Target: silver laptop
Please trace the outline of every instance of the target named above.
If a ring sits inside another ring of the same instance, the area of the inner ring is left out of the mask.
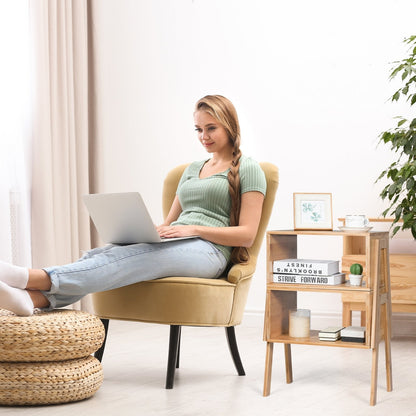
[[[108,193],[84,195],[83,199],[93,222],[101,238],[105,243],[120,244],[153,243],[171,241],[194,237],[164,238],[160,237],[152,220],[141,196],[138,192],[128,192],[124,193]]]

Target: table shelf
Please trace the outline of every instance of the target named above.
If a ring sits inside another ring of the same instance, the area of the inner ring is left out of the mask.
[[[339,340],[335,341],[321,341],[318,336],[319,332],[318,330],[310,330],[310,336],[305,338],[300,338],[292,337],[287,334],[283,334],[278,336],[273,337],[268,341],[275,343],[293,344],[312,345],[319,346],[340,347],[351,348],[370,349],[365,343],[352,342],[348,342]]]
[[[284,344],[287,384],[293,381],[291,351],[291,344],[366,349],[372,349],[372,363],[370,405],[376,405],[379,344],[382,339],[385,343],[387,391],[392,391],[391,352],[390,338],[391,334],[391,303],[388,249],[389,237],[388,232],[360,232],[348,233],[348,238],[343,238],[345,254],[351,247],[345,247],[359,240],[362,250],[360,254],[365,263],[364,282],[362,286],[351,286],[349,282],[338,285],[325,285],[282,283],[273,283],[273,261],[277,260],[297,258],[297,242],[298,236],[306,235],[319,236],[340,236],[345,237],[345,233],[340,231],[304,231],[285,230],[281,231],[268,231],[267,236],[267,270],[266,303],[264,325],[264,339],[267,343],[264,385],[263,396],[269,396],[270,390],[274,342]],[[317,330],[310,330],[310,337],[300,338],[289,337],[289,311],[297,308],[297,292],[341,293],[343,299],[359,304],[364,311],[365,343],[340,341],[320,341]],[[355,240],[351,240],[349,236],[356,236]],[[347,266],[343,265],[343,272]]]
[[[364,286],[352,286],[347,282],[342,284],[336,285],[304,284],[278,283],[267,283],[267,290],[293,291],[302,292],[322,292],[345,293],[352,293],[356,292],[365,293],[371,292],[372,289]]]

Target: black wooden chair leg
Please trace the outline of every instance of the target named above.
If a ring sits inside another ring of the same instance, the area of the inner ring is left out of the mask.
[[[101,362],[103,356],[107,338],[109,325],[109,319],[101,319],[102,324],[103,323],[105,331],[105,335],[104,340],[100,348],[94,353],[94,357],[100,361]]]
[[[181,339],[181,326],[179,326],[178,344],[177,352],[176,367],[177,368],[179,368],[180,361],[180,357]]]
[[[177,325],[171,325],[170,328],[169,351],[166,381],[166,389],[172,389],[174,382],[175,370],[177,366],[179,354],[179,346],[180,340],[181,326]]]
[[[239,353],[235,335],[235,328],[236,327],[233,326],[229,327],[225,327],[228,343],[229,348],[236,368],[239,376],[244,376],[245,372],[243,367]]]

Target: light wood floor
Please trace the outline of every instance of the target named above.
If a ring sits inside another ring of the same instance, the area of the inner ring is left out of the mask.
[[[294,381],[291,385],[285,383],[282,345],[276,343],[275,348],[271,393],[269,397],[262,397],[265,353],[265,344],[262,340],[262,328],[243,324],[236,328],[240,351],[247,375],[240,378],[236,373],[227,347],[224,328],[182,328],[181,367],[177,372],[174,389],[169,391],[164,388],[169,327],[129,322],[111,321],[107,348],[103,361],[105,381],[94,397],[84,401],[64,405],[31,407],[0,407],[0,415],[85,416],[167,415],[171,416],[228,415],[254,416],[259,415],[350,415],[405,416],[416,415],[416,337],[397,337],[392,340],[393,374],[393,392],[386,392],[384,364],[384,344],[381,344],[380,355],[378,397],[376,407],[369,406],[371,361],[371,352],[367,350],[323,347],[292,346]]]

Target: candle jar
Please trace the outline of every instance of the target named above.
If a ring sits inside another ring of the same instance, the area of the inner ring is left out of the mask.
[[[310,309],[297,309],[295,310],[289,310],[289,336],[298,338],[309,337],[310,333]]]

